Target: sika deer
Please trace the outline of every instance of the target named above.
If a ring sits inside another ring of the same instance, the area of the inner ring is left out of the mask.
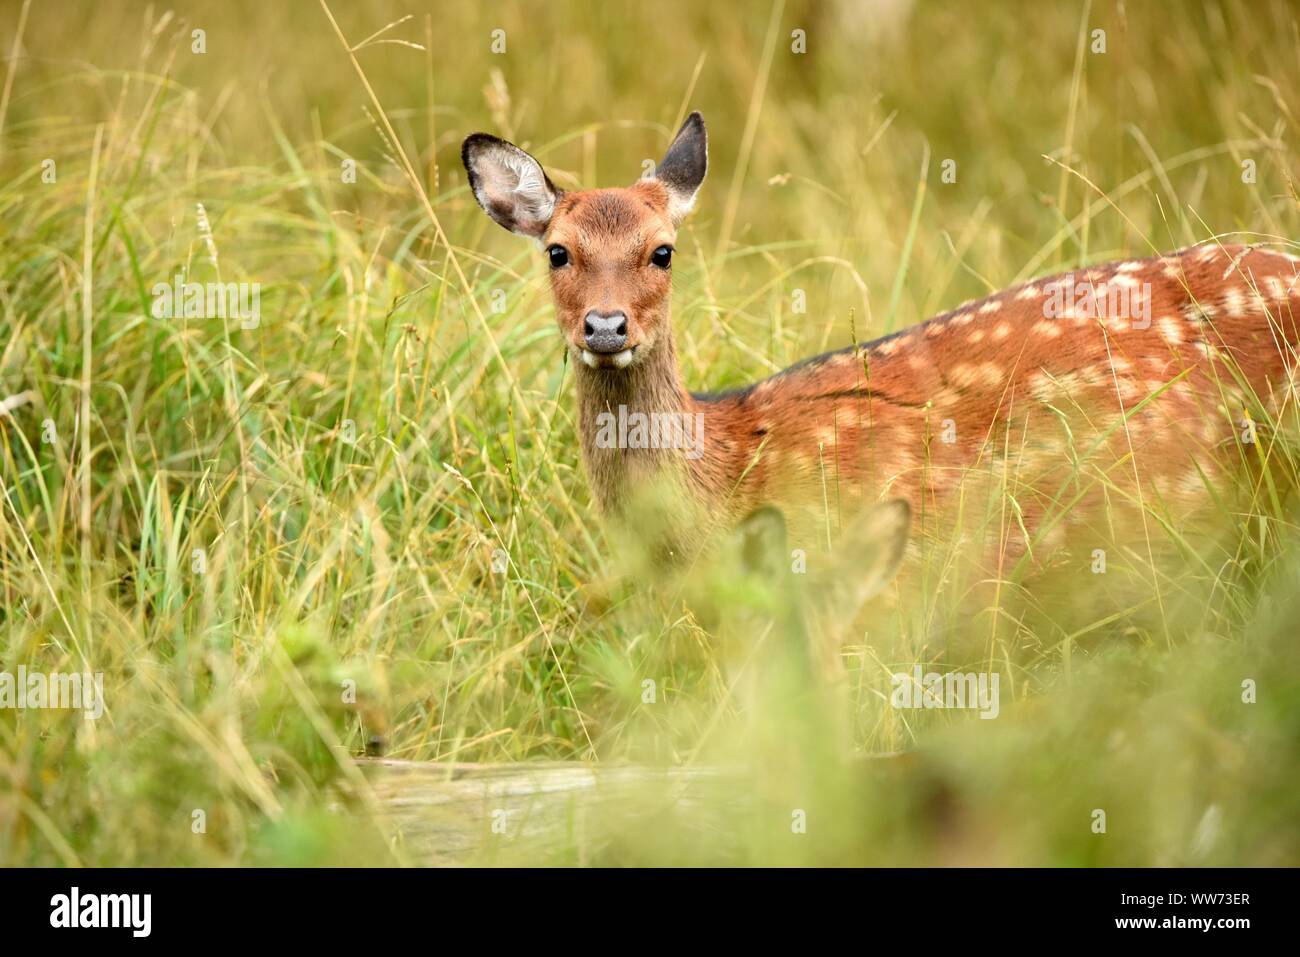
[[[721,657],[742,706],[756,751],[784,771],[802,763],[843,759],[851,750],[850,700],[841,648],[846,629],[869,599],[892,580],[904,554],[910,517],[908,505],[900,499],[874,506],[852,517],[833,560],[813,576],[792,573],[785,515],[768,505],[741,519],[727,546],[716,550],[709,591],[710,600],[722,603],[717,616]]]
[[[693,112],[678,133],[654,176],[623,189],[557,190],[534,157],[511,144],[480,132],[465,139],[463,157],[475,198],[498,224],[538,241],[547,252],[557,318],[575,366],[583,459],[596,501],[607,514],[628,515],[630,503],[651,478],[667,484],[666,512],[679,513],[673,547],[698,546],[711,522],[732,524],[764,504],[777,504],[791,520],[792,540],[825,532],[841,513],[892,495],[907,499],[914,512],[936,513],[972,479],[1014,491],[1019,548],[1037,540],[1052,545],[1065,527],[1125,501],[1138,507],[1191,508],[1229,459],[1254,456],[1255,424],[1290,404],[1300,298],[1300,258],[1281,252],[1214,242],[1151,258],[1109,263],[1012,287],[885,338],[814,357],[748,387],[719,395],[691,394],[682,380],[669,315],[672,260],[678,225],[694,203],[708,163],[704,122]],[[680,424],[671,438],[702,422],[702,443],[655,441],[647,428],[609,441],[612,422],[643,424],[652,416]]]

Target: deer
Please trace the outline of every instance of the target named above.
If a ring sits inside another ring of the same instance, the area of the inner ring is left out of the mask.
[[[466,137],[461,153],[473,197],[494,222],[539,244],[546,257],[556,319],[575,373],[581,457],[599,512],[638,530],[633,503],[650,487],[664,488],[652,511],[676,517],[663,547],[669,555],[692,554],[716,528],[734,528],[760,508],[775,507],[789,519],[791,543],[827,539],[838,514],[886,508],[894,520],[876,522],[881,555],[894,555],[909,538],[911,515],[937,515],[972,478],[1017,489],[1016,548],[1051,547],[1066,529],[1118,504],[1176,509],[1203,503],[1226,468],[1258,454],[1257,431],[1293,406],[1300,258],[1266,244],[1225,244],[1216,238],[1179,251],[1088,266],[1003,289],[881,338],[808,358],[749,386],[718,393],[692,392],[684,381],[669,315],[676,238],[704,183],[709,154],[704,118],[696,111],[686,118],[655,170],[626,187],[561,190],[527,151],[485,132]],[[626,420],[642,425],[653,418],[686,425],[659,430],[673,441],[646,441],[647,429],[614,430]]]
[[[853,516],[827,566],[816,576],[797,575],[790,568],[787,521],[783,511],[771,505],[761,506],[743,518],[714,551],[708,593],[722,605],[716,630],[720,655],[727,670],[733,697],[740,702],[756,752],[774,766],[789,769],[811,761],[833,764],[852,754],[851,707],[846,673],[841,656],[845,625],[892,579],[902,560],[910,507],[903,499],[894,499]]]

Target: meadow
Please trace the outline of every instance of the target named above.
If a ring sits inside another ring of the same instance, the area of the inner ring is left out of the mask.
[[[1113,547],[1104,576],[1072,557],[1031,587],[1009,567],[993,602],[973,613],[962,541],[925,541],[909,573],[846,642],[855,744],[865,755],[903,755],[808,775],[828,785],[812,796],[752,755],[711,635],[687,604],[649,582],[596,604],[588,596],[619,554],[584,485],[571,384],[538,249],[492,225],[471,198],[458,151],[468,132],[492,131],[530,150],[561,187],[627,185],[659,157],[690,109],[708,120],[711,170],[674,260],[674,328],[687,382],[702,392],[745,384],[811,354],[886,334],[1018,281],[1089,263],[1151,254],[1214,238],[1298,249],[1300,9],[1285,1],[1173,3],[654,3],[160,3],[0,0],[0,671],[103,672],[105,714],[92,722],[73,710],[0,708],[0,865],[403,865],[423,858],[379,811],[366,752],[417,762],[545,762],[741,769],[741,784],[700,798],[711,810],[703,834],[653,811],[654,793],[621,802],[609,834],[556,839],[543,856],[476,820],[482,863],[992,865],[1294,865],[1300,862],[1300,649],[1299,422],[1260,421],[1262,477],[1227,490],[1213,535],[1152,507],[1143,548]],[[920,666],[998,671],[1000,714],[891,708],[890,675]],[[258,284],[258,316],[205,317],[156,308],[159,283]],[[999,534],[1018,508],[1008,487],[987,519]],[[772,700],[768,720],[798,726],[791,702]],[[806,831],[791,829],[791,808],[809,809]]]

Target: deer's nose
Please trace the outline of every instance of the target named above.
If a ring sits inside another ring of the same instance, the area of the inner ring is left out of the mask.
[[[589,350],[598,354],[613,354],[625,350],[627,341],[627,319],[623,312],[604,314],[594,310],[586,314],[584,321],[584,332],[586,345]]]

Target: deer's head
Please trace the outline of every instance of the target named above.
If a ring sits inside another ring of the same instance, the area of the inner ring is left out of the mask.
[[[471,134],[463,143],[462,156],[476,200],[493,220],[511,231],[538,240],[548,257],[552,290],[561,331],[574,358],[593,370],[621,370],[643,361],[667,340],[668,306],[677,225],[690,210],[706,172],[707,146],[704,122],[698,112],[690,114],[653,175],[627,187],[565,192],[555,187],[537,160],[513,144],[484,133]]]
[[[833,550],[812,554],[806,575],[793,573],[786,515],[773,506],[762,506],[744,518],[717,554],[717,578],[709,583],[711,599],[721,603],[713,610],[725,664],[760,745],[758,758],[784,775],[797,768],[809,769],[808,760],[838,760],[849,753],[851,742],[851,702],[842,655],[842,642],[853,630],[868,602],[892,581],[902,563],[912,514],[906,501],[897,498],[867,507],[851,517]]]

